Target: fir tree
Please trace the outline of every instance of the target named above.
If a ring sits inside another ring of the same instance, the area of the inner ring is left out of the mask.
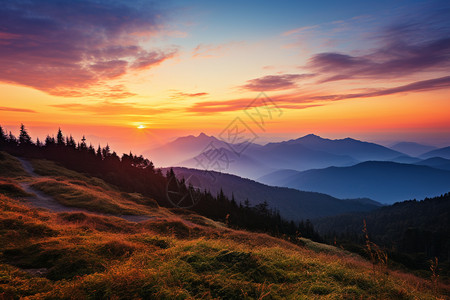
[[[31,138],[28,133],[23,124],[21,124],[20,130],[19,141],[20,145],[29,145],[33,142],[31,142]]]

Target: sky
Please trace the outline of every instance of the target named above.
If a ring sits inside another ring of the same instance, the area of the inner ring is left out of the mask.
[[[21,123],[25,124],[33,138],[55,134],[58,128],[78,139],[85,135],[93,145],[108,143],[120,152],[141,152],[165,143],[178,136],[203,133],[219,135],[238,121],[258,136],[260,143],[296,138],[311,133],[331,138],[353,137],[387,144],[399,141],[415,141],[438,146],[450,146],[450,1],[166,1],[46,0],[36,1],[0,0],[0,125],[16,134]]]

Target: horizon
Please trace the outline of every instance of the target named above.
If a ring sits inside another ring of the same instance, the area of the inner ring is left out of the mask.
[[[76,134],[64,130],[64,126],[58,126],[51,132],[44,133],[46,129],[37,130],[24,124],[34,143],[38,137],[41,142],[45,140],[46,136],[55,137],[59,128],[65,137],[72,136],[77,143],[85,136],[87,144],[92,144],[95,149],[98,146],[104,147],[108,145],[119,154],[126,154],[131,152],[140,155],[152,150],[166,145],[180,138],[187,137],[193,137],[198,138],[202,133],[209,137],[213,137],[217,138],[220,133],[212,134],[204,131],[188,132],[182,135],[176,135],[168,137],[165,139],[160,139],[157,144],[136,143],[136,147],[131,147],[127,148],[121,140],[117,137],[104,137],[93,135],[88,132],[78,130]],[[393,138],[389,140],[369,139],[365,139],[363,134],[359,136],[350,136],[343,134],[337,134],[328,136],[314,133],[300,133],[296,135],[291,133],[289,134],[279,134],[278,136],[268,137],[259,134],[253,143],[259,145],[265,146],[269,143],[276,143],[303,138],[304,136],[314,135],[324,139],[335,140],[342,140],[348,138],[364,142],[374,143],[389,148],[399,143],[415,143],[436,148],[442,148],[449,147],[450,144],[447,139],[430,139],[423,141],[425,142],[412,139],[399,139]],[[14,127],[0,125],[6,133],[12,132],[17,137],[20,129],[20,125]],[[147,128],[138,129],[139,134],[145,134]],[[432,143],[433,140],[440,142]]]

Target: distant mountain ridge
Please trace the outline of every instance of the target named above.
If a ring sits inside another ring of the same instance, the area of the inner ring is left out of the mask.
[[[389,147],[392,149],[396,151],[401,152],[413,157],[417,157],[423,154],[433,150],[437,149],[436,147],[422,144],[413,142],[399,142]]]
[[[389,160],[404,154],[402,153],[374,143],[361,141],[347,137],[343,139],[328,139],[312,134],[310,134],[303,137],[285,142],[279,143],[280,144],[300,144],[310,149],[327,152],[339,155],[349,156],[359,161],[374,160]]]
[[[292,220],[310,219],[341,214],[346,212],[365,211],[369,211],[380,207],[381,203],[368,199],[347,199],[343,200],[321,193],[300,191],[295,189],[279,187],[273,187],[233,175],[214,172],[206,172],[202,170],[175,167],[173,169],[178,178],[183,178],[188,179],[188,182],[197,188],[209,190],[214,195],[220,192],[220,188],[230,199],[233,195],[237,202],[245,203],[246,198],[252,206],[262,203],[266,201],[270,207],[278,209],[282,217]]]
[[[419,165],[423,165],[428,166],[439,169],[448,170],[450,171],[450,159],[446,159],[441,157],[434,157],[423,160],[420,161],[414,164]]]
[[[163,167],[166,166],[180,165],[181,162],[188,160],[201,154],[209,149],[215,149],[228,148],[229,146],[224,142],[213,136],[209,136],[202,132],[197,136],[191,135],[177,138],[173,141],[159,147],[145,151],[144,156],[151,158],[155,165]],[[256,147],[261,146],[256,144],[252,144],[249,146]]]
[[[315,191],[325,193],[340,198],[357,198],[366,197],[387,204],[417,198],[422,198],[436,196],[445,193],[450,190],[450,171],[419,165],[390,162],[370,161],[347,167],[330,167],[322,169],[317,169],[294,173],[290,170],[286,171],[281,170],[261,177],[257,181],[272,185],[289,187],[309,191]]]
[[[263,145],[251,144],[239,155],[234,154],[231,146],[212,136],[208,136],[203,133],[196,137],[192,136],[180,138],[166,145],[145,153],[154,160],[157,166],[163,165],[180,166],[195,168],[203,168],[198,162],[203,160],[206,152],[210,151],[207,145],[211,145],[216,149],[224,153],[224,156],[230,163],[225,170],[220,168],[208,168],[211,170],[224,172],[254,179],[258,178],[267,173],[282,169],[292,169],[298,171],[336,166],[350,166],[368,160],[392,160],[405,154],[374,143],[360,141],[350,138],[332,140],[323,138],[313,134],[306,135],[300,138],[287,141]],[[166,161],[169,156],[171,161]]]
[[[439,157],[447,159],[450,159],[450,146],[448,147],[446,147],[433,150],[423,154],[419,157],[426,159],[426,158]]]

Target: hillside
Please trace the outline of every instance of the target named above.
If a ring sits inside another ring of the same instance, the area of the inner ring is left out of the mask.
[[[446,170],[450,171],[450,159],[446,159],[439,157],[432,157],[415,163],[415,164],[429,166],[434,168]]]
[[[427,198],[421,201],[408,201],[400,202],[390,206],[386,206],[370,212],[356,213],[314,220],[315,227],[321,234],[332,239],[336,237],[343,242],[349,242],[360,243],[362,239],[363,220],[365,220],[372,240],[392,251],[397,260],[411,268],[426,270],[428,266],[428,260],[435,257],[439,258],[442,273],[450,277],[450,246],[448,238],[450,234],[449,226],[450,218],[450,193],[445,195],[433,198]]]
[[[251,205],[256,205],[265,202],[272,208],[278,209],[281,216],[288,219],[297,221],[341,214],[346,212],[363,211],[369,211],[377,208],[382,205],[373,201],[363,201],[362,199],[342,200],[321,193],[301,191],[289,188],[273,187],[233,175],[215,172],[210,171],[206,172],[202,170],[182,168],[173,168],[177,177],[189,179],[189,183],[201,189],[209,190],[213,195],[218,194],[221,189],[230,199],[233,195],[235,200],[243,204],[247,199]]]
[[[421,158],[425,159],[435,157],[439,157],[447,159],[450,159],[450,146],[448,147],[446,147],[433,150],[425,153],[420,156]]]
[[[413,142],[399,142],[389,147],[392,149],[396,151],[401,152],[414,157],[417,157],[425,153],[436,149],[436,147],[422,144]]]
[[[431,196],[436,196],[447,192],[450,188],[450,172],[445,170],[437,169],[426,166],[388,162],[377,162],[373,161],[361,163],[350,167],[331,167],[323,169],[309,170],[292,175],[292,172],[274,172],[273,181],[271,173],[258,180],[267,184],[289,187],[302,190],[320,192],[325,193],[338,198],[361,198],[366,197],[382,203],[389,204],[400,201],[412,199],[419,199]],[[283,173],[289,175],[284,177]]]
[[[263,234],[236,230],[185,210],[163,208],[153,204],[149,205],[140,203],[142,196],[123,192],[99,179],[68,170],[60,166],[41,160],[33,161],[33,166],[39,175],[37,179],[30,175],[15,158],[3,153],[0,159],[0,253],[0,294],[4,299],[24,297],[31,299],[82,299],[86,298],[109,299],[151,298],[164,299],[210,299],[217,298],[238,299],[291,298],[296,299],[325,297],[330,298],[435,299],[430,281],[396,271],[390,271],[388,276],[372,272],[372,265],[359,257],[334,247],[316,243],[302,238],[289,241],[279,239]],[[35,181],[45,182],[45,192],[49,192],[58,182],[64,184],[64,192],[72,196],[59,199],[91,212],[57,212],[35,208],[27,199],[35,197],[22,190],[21,183],[34,185]],[[103,200],[118,207],[117,213],[132,213],[126,209],[137,209],[144,205],[146,214],[152,218],[138,222],[131,222],[101,210],[106,202],[94,202],[100,205],[87,207],[83,204],[87,198],[95,199],[98,189],[107,194]],[[84,194],[71,184],[84,187]],[[441,286],[440,291],[447,293],[447,287]]]

